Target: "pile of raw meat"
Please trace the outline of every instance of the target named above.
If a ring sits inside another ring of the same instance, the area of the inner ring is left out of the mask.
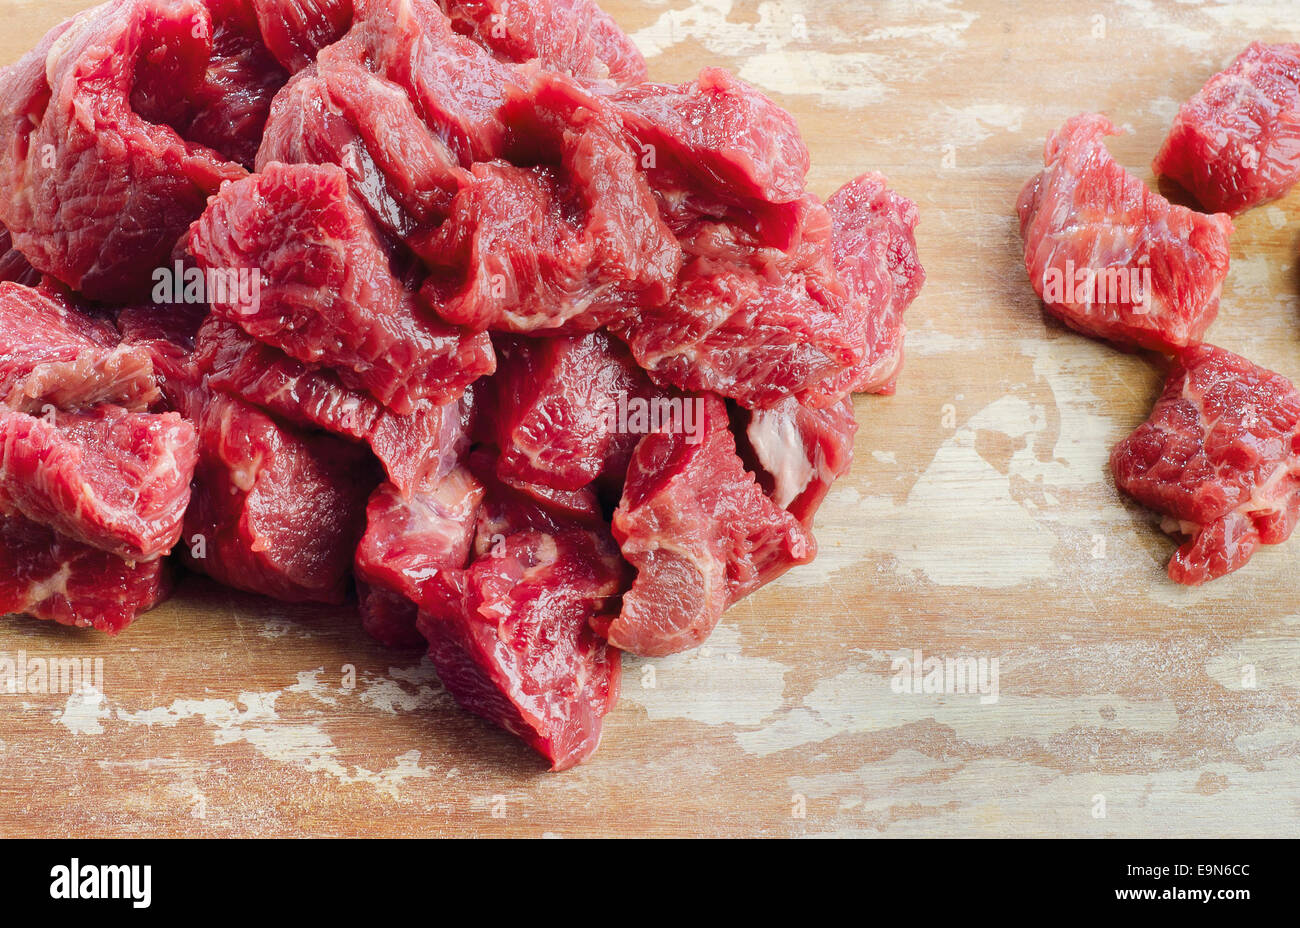
[[[367,630],[390,646],[427,646],[445,686],[466,706],[520,736],[561,769],[590,756],[619,687],[620,652],[662,656],[700,645],[731,605],[815,554],[811,523],[832,482],[849,468],[856,425],[850,393],[891,393],[903,359],[903,314],[924,282],[915,247],[916,208],[869,173],[822,202],[805,189],[810,156],[790,115],[751,87],[715,68],[680,86],[651,83],[635,46],[590,0],[114,0],[56,28],[0,80],[0,609],[117,633],[167,595],[176,561],[231,586],[291,602],[343,603],[355,591]]]
[[[1047,141],[1044,170],[1024,187],[1018,205],[1027,271],[1048,310],[1074,329],[1125,347],[1151,349],[1173,357],[1166,387],[1149,420],[1114,450],[1111,463],[1118,488],[1163,516],[1163,528],[1183,542],[1169,566],[1170,577],[1183,584],[1197,585],[1242,568],[1260,546],[1287,541],[1300,517],[1300,394],[1288,379],[1201,340],[1217,314],[1222,285],[1228,273],[1232,216],[1283,195],[1300,180],[1300,46],[1253,44],[1183,107],[1154,165],[1156,173],[1176,183],[1213,215],[1172,204],[1114,162],[1103,141],[1117,131],[1104,115],[1083,115],[1070,120]]]

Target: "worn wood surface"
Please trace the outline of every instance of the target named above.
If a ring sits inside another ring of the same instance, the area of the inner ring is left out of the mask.
[[[824,195],[862,170],[881,170],[922,208],[921,250],[931,280],[909,317],[908,363],[897,397],[860,399],[857,462],[818,518],[821,558],[735,608],[705,650],[666,661],[628,661],[624,701],[609,719],[602,751],[584,767],[553,776],[524,747],[457,709],[418,654],[389,654],[367,640],[350,612],[287,607],[189,579],[178,597],[117,640],[12,618],[0,626],[0,652],[104,658],[103,692],[78,696],[0,695],[0,834],[177,835],[1295,835],[1300,832],[1300,541],[1260,553],[1245,571],[1196,592],[1175,587],[1163,572],[1173,548],[1148,514],[1118,497],[1105,466],[1110,447],[1145,417],[1162,377],[1157,358],[1119,353],[1045,321],[1023,274],[1012,206],[1021,184],[1038,169],[1044,136],[1076,111],[1103,110],[1134,131],[1111,144],[1118,158],[1143,176],[1178,105],[1252,39],[1300,40],[1293,2],[1121,2],[604,0],[647,52],[656,79],[685,80],[705,64],[724,64],[764,88],[797,115],[814,156],[813,186]],[[1296,262],[1300,195],[1243,216],[1233,243],[1233,267],[1211,340],[1292,377],[1300,377]],[[997,660],[1000,698],[894,692],[891,660],[919,648],[926,657]],[[55,22],[88,3],[71,0],[1,0],[0,60],[13,60]]]

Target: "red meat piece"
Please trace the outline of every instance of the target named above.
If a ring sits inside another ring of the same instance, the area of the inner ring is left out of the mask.
[[[792,116],[750,85],[715,67],[703,70],[696,81],[680,85],[645,83],[624,89],[613,96],[629,134],[639,145],[639,152],[657,186],[697,188],[722,201],[742,205],[789,204],[803,196],[811,158]]]
[[[147,121],[171,126],[187,141],[201,144],[221,154],[226,159],[252,169],[273,98],[286,82],[289,76],[262,42],[251,0],[204,0],[212,18],[211,58],[199,84],[181,97],[167,81],[175,64],[170,58],[143,61],[137,71],[137,85],[131,103],[136,112]],[[163,71],[156,79],[149,71],[156,66]]]
[[[811,195],[797,203],[801,216],[797,240],[788,251],[766,247],[735,223],[701,219],[682,238],[687,257],[675,296],[662,307],[646,308],[610,327],[629,344],[636,359],[657,383],[691,392],[715,392],[753,409],[771,406],[790,396],[813,390],[860,362],[866,349],[860,314],[850,309],[849,298],[831,263],[831,221],[827,209]]]
[[[65,625],[93,628],[114,635],[125,629],[141,614],[161,603],[171,591],[171,573],[165,558],[135,563],[58,534],[50,528],[16,515],[0,516],[0,614],[23,613]]]
[[[122,345],[112,324],[84,315],[64,301],[47,292],[5,282],[0,284],[0,402],[15,410],[39,415],[47,405],[69,412],[101,403],[112,403],[141,412],[160,398],[149,351],[139,347]]]
[[[341,54],[323,54],[318,65],[303,70],[275,100],[257,161],[259,171],[272,162],[340,165],[347,173],[353,194],[365,204],[373,220],[395,238],[406,239],[418,232],[425,233],[445,219],[464,173],[444,142],[427,129],[402,89]]]
[[[789,512],[807,529],[811,529],[814,516],[835,481],[850,470],[853,459],[853,444],[858,428],[851,399],[845,398],[834,406],[823,409],[812,408],[791,397],[772,409],[746,413],[744,456],[752,456],[760,482],[776,505]]]
[[[365,449],[328,435],[306,435],[276,424],[270,417],[231,397],[197,389],[181,395],[199,431],[201,456],[195,475],[193,500],[185,516],[183,553],[189,566],[227,585],[291,602],[343,603],[349,585],[352,555],[364,529],[366,500],[380,479]]]
[[[664,656],[701,645],[729,606],[796,565],[813,559],[816,543],[795,517],[771,501],[738,456],[724,404],[715,396],[705,397],[704,432],[701,441],[680,432],[652,434],[642,440],[635,453],[620,505],[614,516],[613,531],[625,558],[639,570],[635,583],[624,598],[621,613],[596,627],[614,646],[644,656]]]
[[[1153,166],[1156,173],[1170,178],[1192,193],[1205,208],[1214,212],[1236,214],[1284,195],[1300,178],[1300,45],[1252,43],[1227,69],[1214,76],[1193,98],[1183,105]]]
[[[826,203],[833,222],[832,258],[840,280],[848,292],[847,319],[851,331],[860,332],[865,345],[861,361],[817,387],[809,401],[819,405],[834,405],[848,392],[892,394],[903,363],[905,328],[903,315],[925,284],[925,274],[919,260],[914,232],[920,216],[913,202],[889,190],[884,176],[869,173],[844,186]]]
[[[193,354],[197,332],[208,311],[207,305],[170,304],[150,304],[122,308],[117,315],[117,326],[122,335],[123,344],[144,349],[149,355],[161,397],[151,411],[158,412],[178,412],[187,417],[202,404],[193,398],[202,394],[202,375],[193,361]]]
[[[427,475],[437,470],[447,450],[463,433],[461,404],[453,402],[438,406],[424,406],[406,417],[395,414],[367,394],[347,389],[332,371],[310,367],[269,346],[257,342],[234,325],[211,316],[200,331],[194,361],[207,376],[208,387],[242,399],[301,429],[318,429],[369,445],[384,467],[390,480],[407,494]]]
[[[294,74],[310,65],[316,58],[318,52],[342,38],[350,26],[353,18],[353,5],[351,0],[252,0],[260,31],[266,45],[284,67]]]
[[[602,521],[604,514],[600,499],[594,487],[585,487],[578,490],[559,490],[542,483],[533,483],[508,477],[501,480],[501,485],[517,494],[530,505],[572,521],[589,525],[594,525]]]
[[[625,142],[605,119],[592,118],[563,132],[558,165],[521,168],[502,163],[476,164],[453,204],[451,218],[427,244],[416,247],[425,260],[455,272],[431,278],[425,292],[444,319],[459,324],[526,334],[591,331],[638,305],[660,305],[671,295],[682,258],[680,246],[660,217],[653,195]]]
[[[1050,312],[1078,331],[1115,342],[1172,353],[1199,341],[1218,312],[1220,292],[1229,267],[1228,239],[1233,227],[1227,215],[1208,216],[1169,203],[1116,163],[1105,147],[1104,137],[1119,133],[1105,116],[1084,114],[1070,120],[1048,140],[1044,154],[1045,170],[1028,182],[1019,197],[1018,208],[1026,265],[1032,284]]]
[[[643,56],[610,16],[590,0],[533,0],[523,3],[512,0],[440,0],[456,30],[471,37],[504,61],[522,63],[537,60],[545,69],[622,85],[639,84],[647,79],[647,69]]]
[[[125,341],[144,348],[151,353],[166,407],[194,422],[200,438],[200,461],[196,468],[191,503],[185,515],[181,550],[190,566],[230,586],[295,602],[341,602],[346,592],[350,546],[360,534],[365,490],[349,491],[352,479],[363,479],[371,465],[357,449],[325,436],[307,437],[234,398],[212,391],[195,359],[196,340],[207,307],[150,305],[123,309],[117,320]],[[357,475],[344,473],[350,465],[360,469]]]
[[[425,123],[446,142],[464,166],[498,157],[506,147],[508,135],[501,113],[507,84],[513,79],[515,68],[500,62],[472,40],[456,33],[435,0],[356,0],[356,21],[350,34],[330,51],[369,62],[374,72],[405,89]],[[357,48],[341,48],[356,43]]]
[[[437,589],[445,585],[447,572],[464,570],[468,563],[485,488],[466,469],[458,467],[426,481],[409,496],[404,496],[393,484],[383,484],[372,496],[368,504],[366,532],[356,550],[355,569],[357,577],[372,596],[370,606],[362,609],[368,631],[380,641],[391,646],[404,646],[416,634],[416,605],[438,595]]]
[[[496,471],[502,479],[543,485],[558,490],[576,491],[594,482],[605,470],[614,439],[627,424],[619,419],[642,411],[639,401],[653,390],[622,345],[600,332],[588,336],[539,340],[517,339],[500,342],[501,370],[491,383],[492,395],[491,415],[495,440],[500,453]]]
[[[492,444],[477,445],[466,459],[466,466],[487,489],[484,504],[480,509],[476,545],[481,554],[492,546],[492,540],[527,530],[557,533],[578,524],[587,529],[605,528],[608,521],[594,487],[590,486],[575,490],[559,490],[543,484],[500,475],[499,452]],[[479,426],[479,433],[489,429]],[[489,401],[482,406],[490,407]]]
[[[551,762],[553,770],[564,770],[587,759],[598,747],[602,720],[617,700],[621,674],[620,655],[592,632],[592,620],[607,611],[622,588],[623,567],[613,543],[590,531],[570,530],[555,535],[529,530],[506,537],[464,571],[449,572],[436,600],[424,601],[418,629],[429,640],[429,654],[443,683],[460,704],[524,740]]]
[[[153,270],[165,262],[178,239],[223,182],[244,176],[244,169],[201,145],[185,142],[172,128],[147,122],[131,108],[132,92],[161,99],[162,89],[179,96],[202,81],[211,52],[211,21],[207,9],[196,0],[113,0],[55,28],[34,51],[0,75],[0,219],[11,232],[14,245],[40,270],[94,299],[129,300],[147,295]],[[135,79],[140,62],[162,60],[169,66],[143,69],[152,86]]]
[[[1182,584],[1197,585],[1242,568],[1260,544],[1278,544],[1290,537],[1300,513],[1300,393],[1283,377],[1223,349],[1203,344],[1178,355],[1150,419],[1116,447],[1111,462],[1118,488],[1165,517],[1164,529],[1187,539],[1169,564],[1169,576]]]
[[[338,167],[270,164],[263,173],[226,186],[191,230],[190,247],[201,268],[218,273],[243,272],[258,286],[238,295],[234,286],[212,299],[212,312],[240,326],[248,334],[305,363],[333,369],[348,388],[366,391],[399,415],[410,415],[424,402],[442,403],[459,396],[470,383],[494,370],[495,360],[487,333],[472,335],[436,319],[392,273],[387,255],[360,205],[349,195],[346,174]]]
[[[197,440],[193,426],[174,413],[158,415],[132,412],[107,404],[82,413],[49,412],[39,418],[0,407],[0,514],[18,513],[73,539],[132,560],[147,561],[167,553],[180,537],[181,521],[190,498],[190,483],[195,467]]]

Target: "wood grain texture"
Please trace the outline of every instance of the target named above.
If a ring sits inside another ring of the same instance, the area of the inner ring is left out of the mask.
[[[587,766],[553,776],[521,745],[457,709],[418,654],[387,653],[367,640],[351,612],[286,607],[190,578],[179,596],[116,641],[17,618],[0,625],[0,652],[104,658],[104,693],[88,697],[0,695],[0,834],[175,835],[1197,835],[1300,834],[1300,541],[1260,553],[1244,571],[1196,592],[1175,587],[1163,572],[1173,548],[1148,513],[1118,497],[1105,466],[1110,447],[1146,416],[1163,374],[1157,358],[1118,353],[1045,321],[1025,277],[1012,209],[1021,184],[1038,169],[1044,136],[1075,112],[1101,109],[1133,131],[1110,145],[1120,161],[1144,177],[1178,105],[1252,39],[1300,41],[1293,2],[1123,2],[603,0],[648,53],[654,78],[684,80],[707,64],[723,64],[763,87],[797,116],[813,154],[812,187],[823,195],[864,170],[881,170],[921,207],[920,249],[931,280],[909,316],[908,360],[897,397],[860,399],[856,468],[832,493],[818,521],[821,558],[734,608],[707,649],[671,660],[627,662],[625,699],[608,720],[603,748]],[[1296,257],[1300,195],[1241,218],[1221,315],[1209,339],[1296,379],[1300,374]],[[916,648],[928,656],[997,659],[1000,699],[893,692],[891,657]],[[1,0],[0,59],[13,60],[82,1]],[[343,689],[345,666],[356,668],[356,687]]]

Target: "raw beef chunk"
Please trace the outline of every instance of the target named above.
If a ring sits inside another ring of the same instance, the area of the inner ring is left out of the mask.
[[[652,166],[650,176],[665,188],[698,188],[720,201],[748,205],[786,204],[802,198],[811,159],[793,117],[754,88],[716,67],[703,70],[696,81],[681,85],[644,83],[621,91],[612,98],[620,108],[629,135],[639,144],[644,164]]]
[[[1227,215],[1207,216],[1169,203],[1120,166],[1108,153],[1103,139],[1118,132],[1104,115],[1081,115],[1070,120],[1046,142],[1045,170],[1030,181],[1021,192],[1018,208],[1027,268],[1032,284],[1050,312],[1078,331],[1115,342],[1172,353],[1198,342],[1217,314],[1221,289],[1229,264],[1228,240],[1233,226]]]
[[[353,18],[353,5],[351,0],[251,0],[264,42],[281,64],[291,72],[296,73],[312,63],[320,50],[336,42],[347,32]]]
[[[456,33],[435,0],[358,0],[356,22],[348,37],[328,50],[330,55],[339,54],[368,62],[374,72],[405,89],[425,123],[445,141],[465,166],[499,157],[506,147],[509,134],[501,115],[506,85],[514,79],[514,67],[501,62],[469,38]]]
[[[853,441],[858,429],[851,400],[847,398],[826,409],[810,408],[792,397],[773,409],[749,412],[745,416],[745,452],[753,456],[762,485],[776,505],[789,512],[807,529],[811,529],[814,516],[835,481],[850,470],[853,458]]]
[[[620,85],[639,84],[647,79],[646,64],[638,49],[610,17],[591,0],[533,0],[521,3],[514,0],[440,0],[455,29],[473,38],[504,61],[522,63],[535,60],[545,69],[596,80],[606,80]]]
[[[1204,345],[1186,350],[1176,360],[1164,390],[1148,421],[1115,448],[1111,462],[1118,488],[1163,515],[1166,531],[1187,538],[1168,567],[1172,579],[1193,586],[1225,575],[1245,565],[1260,544],[1279,544],[1292,534],[1300,508],[1300,394],[1287,379],[1220,348]]]
[[[847,315],[851,331],[860,332],[866,344],[861,361],[816,388],[814,401],[820,405],[832,405],[847,392],[892,393],[902,367],[905,332],[903,314],[920,292],[926,278],[918,257],[914,231],[920,218],[915,204],[890,190],[881,174],[867,174],[844,186],[826,203],[833,222],[832,258],[849,298]]]
[[[0,614],[22,613],[67,625],[92,628],[116,635],[141,615],[165,599],[172,585],[166,558],[134,563],[109,553],[62,536],[51,529],[16,515],[0,516]]]
[[[1179,112],[1169,136],[1154,163],[1156,173],[1170,178],[1195,195],[1202,206],[1214,212],[1236,214],[1285,194],[1300,178],[1300,45],[1252,43],[1226,70],[1214,76]]]
[[[613,444],[630,416],[642,411],[642,399],[654,390],[621,345],[601,332],[586,336],[540,340],[519,339],[500,342],[501,371],[491,383],[493,437],[500,452],[496,474],[502,479],[524,484],[541,484],[555,489],[576,491],[590,484],[605,472]]]
[[[466,386],[494,369],[495,359],[487,333],[471,335],[436,318],[392,275],[389,259],[361,206],[350,196],[345,173],[338,167],[271,164],[260,174],[226,186],[191,230],[190,247],[200,266],[217,274],[236,272],[254,284],[248,289],[232,286],[212,301],[212,310],[256,338],[305,363],[333,369],[348,388],[365,391],[398,414],[410,415],[423,403],[443,403],[460,395]]]
[[[636,157],[609,120],[589,115],[584,122],[561,131],[552,152],[557,164],[524,168],[502,163],[476,164],[453,204],[451,217],[428,245],[416,247],[427,262],[454,270],[449,281],[435,276],[426,289],[442,317],[458,324],[522,333],[591,331],[622,315],[630,306],[663,304],[671,294],[682,259],[681,248],[659,214],[654,195],[638,168]],[[532,146],[548,132],[551,114],[539,116],[537,96],[529,95]],[[547,82],[538,82],[532,93],[545,92]],[[506,111],[512,115],[518,99]]]
[[[244,169],[200,145],[183,141],[173,128],[144,121],[131,107],[132,94],[161,98],[164,88],[179,94],[203,80],[211,50],[211,21],[207,9],[195,0],[114,0],[54,29],[36,50],[0,74],[0,219],[12,233],[14,245],[40,270],[92,298],[123,301],[147,295],[153,270],[166,262],[176,242],[223,181],[242,177]],[[143,69],[153,85],[135,80],[138,65],[162,57],[170,66]]]
[[[364,528],[366,499],[379,481],[365,448],[325,435],[305,435],[281,426],[249,405],[220,394],[207,395],[202,389],[191,392],[186,400],[201,438],[199,465],[195,473],[194,498],[185,517],[183,551],[187,564],[227,585],[291,602],[343,603],[349,586],[352,555]]]
[[[591,623],[607,612],[622,588],[623,567],[612,541],[591,531],[573,529],[553,534],[530,530],[502,537],[466,570],[449,573],[438,598],[423,602],[418,628],[429,641],[429,654],[444,685],[463,706],[520,737],[550,761],[554,770],[564,770],[588,758],[599,744],[602,719],[617,701],[620,679],[620,655],[593,632]]]
[[[288,79],[288,75],[263,44],[250,0],[205,0],[212,17],[212,54],[201,82],[182,97],[166,84],[167,70],[173,63],[169,56],[158,63],[164,70],[161,80],[151,81],[148,60],[137,69],[137,91],[131,99],[137,114],[152,122],[170,124],[185,140],[207,146],[230,161],[252,168],[273,98]],[[156,89],[162,96],[148,97],[139,90]]]
[[[468,564],[484,488],[465,468],[457,468],[428,480],[407,497],[391,484],[381,485],[368,503],[366,532],[356,552],[355,570],[358,578],[371,595],[369,631],[383,643],[398,647],[410,641],[415,632],[417,604],[436,597],[447,582],[446,573],[463,570]]]
[[[194,427],[176,414],[133,413],[107,404],[78,414],[50,411],[39,418],[0,407],[0,514],[20,514],[73,539],[132,560],[146,561],[166,554],[180,537],[181,521],[190,498],[190,482],[194,473],[197,442]]]
[[[394,238],[405,239],[428,232],[446,218],[464,173],[444,142],[428,130],[402,89],[367,70],[362,64],[341,55],[330,55],[295,77],[289,87],[275,99],[257,160],[259,171],[272,162],[340,165],[347,173],[353,194],[365,204],[373,220]]]
[[[200,391],[202,375],[195,364],[193,356],[198,329],[209,311],[206,305],[169,304],[161,305],[153,303],[126,307],[118,311],[116,323],[124,345],[141,348],[149,354],[160,395],[151,412],[177,412],[189,418],[196,407],[191,398]]]
[[[581,524],[538,505],[489,476],[496,466],[489,452],[475,452],[475,467],[455,466],[407,498],[390,485],[382,486],[369,501],[367,533],[357,551],[356,567],[369,631],[386,644],[405,644],[419,605],[419,631],[429,640],[430,654],[445,686],[462,704],[525,739],[561,770],[577,763],[593,752],[599,740],[601,719],[617,699],[619,656],[591,631],[596,615],[608,611],[627,583],[626,569],[605,526]],[[487,485],[473,476],[476,469],[488,474]]]
[[[498,448],[491,444],[478,444],[466,458],[465,465],[487,489],[484,503],[479,512],[478,540],[529,530],[556,533],[578,524],[588,529],[608,529],[608,519],[594,485],[575,490],[563,490],[499,474],[506,469],[500,465]],[[479,410],[477,435],[487,431],[481,424],[489,415],[488,403],[484,402]]]
[[[687,258],[674,297],[661,307],[649,307],[610,327],[627,342],[637,360],[657,383],[691,392],[715,392],[753,409],[774,405],[789,396],[812,391],[860,362],[866,349],[860,312],[855,312],[831,262],[831,221],[827,208],[810,196],[797,204],[802,214],[798,239],[789,251],[766,247],[733,223],[700,220],[683,240]]]
[[[437,470],[447,447],[462,435],[462,406],[457,401],[438,406],[426,405],[406,417],[393,413],[369,395],[346,388],[332,371],[309,366],[254,340],[236,326],[211,316],[200,329],[194,361],[207,377],[208,387],[236,396],[271,413],[287,423],[307,430],[318,429],[368,444],[384,466],[390,480],[407,494],[428,474]]]
[[[651,434],[642,440],[636,451],[612,529],[626,559],[639,570],[636,581],[623,600],[622,613],[597,627],[614,646],[643,656],[661,656],[696,647],[706,639],[729,606],[797,564],[812,560],[816,543],[796,518],[769,499],[737,454],[723,402],[713,396],[705,397],[705,428],[701,441],[680,432]]]
[[[141,347],[119,345],[118,333],[110,323],[88,317],[52,294],[10,283],[0,283],[0,402],[17,411],[39,414],[48,406],[70,412],[102,403],[113,403],[134,411],[143,411],[159,399],[150,353]]]
[[[262,40],[251,0],[208,0],[214,19],[213,53],[203,85],[195,96],[195,113],[182,135],[222,153],[230,160],[252,169],[273,99],[288,80],[289,74],[275,59]]]

